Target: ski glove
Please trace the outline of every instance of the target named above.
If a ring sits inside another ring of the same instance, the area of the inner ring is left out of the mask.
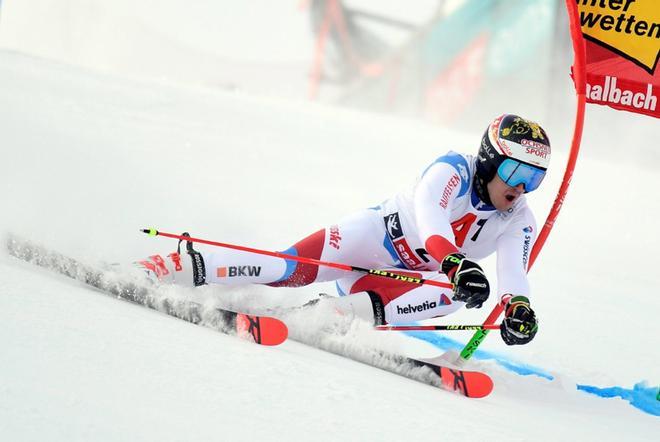
[[[508,301],[505,308],[505,318],[502,323],[500,330],[502,338],[507,345],[521,345],[529,343],[534,337],[537,332],[538,326],[537,320],[534,311],[531,309],[528,298],[521,296],[515,296]]]
[[[475,262],[468,259],[463,255],[459,253],[451,253],[444,258],[441,265],[442,272],[446,274],[454,285],[454,294],[452,298],[455,301],[465,302],[468,309],[476,307],[481,308],[483,304],[489,297],[490,289],[488,281],[481,267]]]

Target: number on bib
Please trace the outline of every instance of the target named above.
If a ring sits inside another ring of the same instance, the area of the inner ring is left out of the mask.
[[[464,244],[466,236],[477,217],[472,213],[467,213],[466,215],[450,224],[454,233],[456,246],[460,248]]]

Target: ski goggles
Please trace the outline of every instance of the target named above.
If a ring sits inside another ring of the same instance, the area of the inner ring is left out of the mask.
[[[545,170],[520,162],[510,158],[506,158],[498,168],[497,172],[499,177],[508,185],[514,187],[520,184],[524,185],[526,193],[537,189],[545,177]]]

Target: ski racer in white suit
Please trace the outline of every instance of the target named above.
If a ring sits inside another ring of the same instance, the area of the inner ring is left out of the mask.
[[[544,177],[550,158],[550,144],[546,133],[539,125],[515,115],[505,114],[495,119],[485,131],[477,157],[450,152],[435,160],[423,173],[414,187],[387,200],[378,206],[362,210],[299,241],[284,253],[367,268],[382,269],[455,284],[453,290],[354,273],[229,249],[195,250],[189,242],[187,250],[192,260],[182,259],[179,253],[172,253],[165,258],[155,255],[139,263],[161,279],[186,284],[241,284],[254,283],[293,287],[335,279],[340,297],[322,302],[333,302],[337,311],[358,316],[377,324],[406,322],[447,315],[464,306],[480,308],[489,297],[490,283],[476,261],[497,252],[497,297],[505,306],[505,318],[500,333],[508,345],[529,343],[537,332],[537,320],[529,301],[530,288],[527,277],[529,257],[537,232],[534,216],[526,203],[524,194],[537,189]]]

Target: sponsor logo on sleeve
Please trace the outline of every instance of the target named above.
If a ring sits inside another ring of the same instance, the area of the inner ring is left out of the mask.
[[[422,261],[413,251],[407,242],[399,218],[398,212],[385,216],[384,220],[388,236],[394,247],[395,251],[403,263],[410,269],[417,269],[423,267],[425,265]]]
[[[442,208],[446,209],[449,203],[449,200],[453,192],[458,186],[460,184],[461,180],[458,174],[454,174],[449,180],[444,189],[439,203]]]
[[[527,269],[527,263],[528,265],[530,246],[531,240],[531,236],[529,235],[525,235],[524,239],[523,250],[523,256],[522,258],[523,264]]]
[[[396,212],[384,217],[386,227],[388,234],[391,240],[394,240],[403,237],[403,230],[402,230],[399,217],[398,212]]]
[[[398,239],[400,240],[393,241],[396,251],[402,261],[404,261],[411,269],[415,269],[423,266],[423,264],[414,254],[412,250],[404,238]]]

